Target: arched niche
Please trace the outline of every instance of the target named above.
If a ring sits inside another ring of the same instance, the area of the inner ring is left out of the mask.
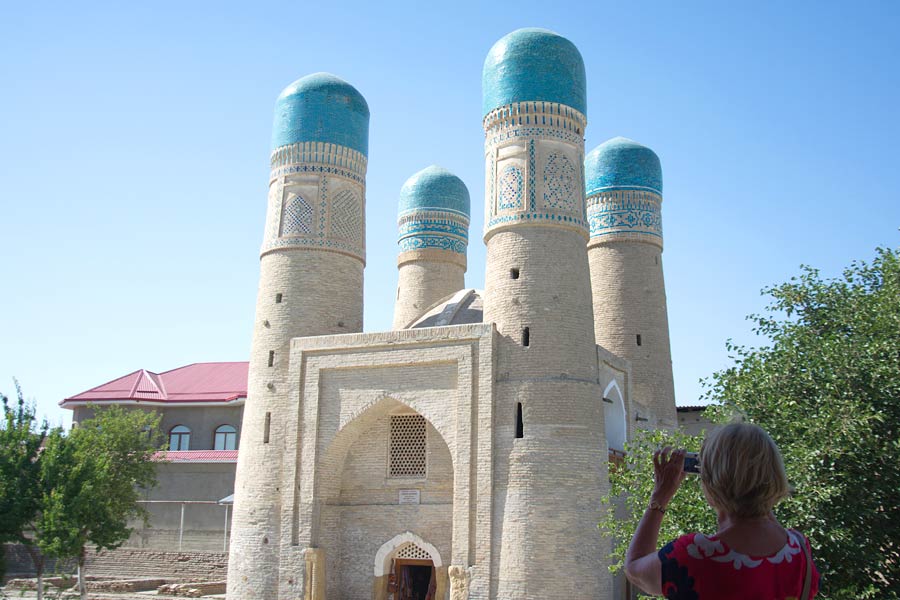
[[[603,393],[603,404],[605,431],[608,447],[613,450],[624,451],[627,433],[626,422],[626,415],[623,396],[617,383],[614,378],[607,386]]]

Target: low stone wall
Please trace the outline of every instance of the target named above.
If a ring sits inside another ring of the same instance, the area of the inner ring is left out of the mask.
[[[226,581],[218,582],[190,583],[170,584],[161,586],[158,590],[158,594],[185,597],[203,597],[201,596],[224,594],[226,591]]]
[[[89,552],[86,561],[85,570],[87,574],[99,576],[139,578],[154,577],[190,581],[218,581],[226,579],[228,555],[224,553],[182,552],[167,552],[155,550],[122,548],[111,551]]]
[[[88,576],[119,579],[154,578],[181,581],[224,581],[227,577],[228,554],[220,552],[168,552],[159,550],[120,548],[115,550],[96,552],[88,549],[85,565],[85,571]],[[14,544],[4,545],[7,576],[32,577],[36,574],[31,559],[26,549],[20,545]],[[45,568],[45,575],[75,572],[75,561],[60,563],[48,560],[48,564]]]

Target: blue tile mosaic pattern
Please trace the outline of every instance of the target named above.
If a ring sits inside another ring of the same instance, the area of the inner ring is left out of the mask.
[[[432,165],[414,174],[405,182],[400,191],[399,210],[400,215],[413,210],[451,210],[470,217],[470,198],[468,190],[462,180],[447,170],[436,165]]]
[[[573,43],[548,29],[527,28],[514,31],[499,40],[490,50],[484,62],[482,78],[484,116],[496,108],[517,102],[532,101],[557,102],[571,107],[586,115],[586,79],[584,63],[580,53]]]
[[[595,241],[607,238],[621,238],[623,234],[633,237],[640,234],[656,238],[661,246],[663,234],[659,197],[652,192],[646,191],[625,190],[621,191],[608,191],[592,198],[588,203],[587,212],[591,239]]]
[[[441,167],[433,165],[418,172],[408,179],[401,189],[399,205],[399,231],[398,242],[402,252],[429,248],[447,250],[465,255],[467,245],[470,205],[470,195],[465,185],[458,177]]]
[[[623,137],[616,137],[601,144],[585,157],[585,173],[586,195],[591,196],[606,190],[645,190],[662,194],[662,174],[659,158],[652,150],[638,143]]]
[[[498,202],[500,210],[514,209],[518,209],[522,207],[523,190],[524,189],[522,172],[517,166],[509,165],[504,168],[503,174],[501,178]]]
[[[272,150],[300,142],[323,142],[349,147],[367,156],[368,142],[369,109],[363,96],[350,84],[333,75],[326,73],[315,73],[297,80],[282,91],[276,102],[272,141]]]

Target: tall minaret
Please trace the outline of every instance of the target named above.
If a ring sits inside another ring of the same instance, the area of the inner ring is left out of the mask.
[[[661,254],[663,247],[661,212],[662,180],[660,161],[652,150],[626,138],[618,137],[601,144],[587,155],[585,163],[587,210],[590,227],[589,255],[597,344],[632,362],[631,391],[635,416],[647,418],[646,426],[677,426],[665,290]]]
[[[237,469],[227,588],[229,600],[278,599],[279,548],[292,542],[281,538],[281,472],[283,456],[283,424],[297,417],[296,399],[289,398],[288,369],[290,339],[297,337],[363,331],[364,212],[369,112],[366,101],[355,88],[331,74],[319,73],[301,78],[284,89],[276,102],[266,224],[261,252],[260,279],[250,359],[248,388]]]
[[[585,68],[580,53],[570,41],[551,31],[521,28],[498,41],[489,52],[483,68],[483,102],[486,172],[486,209],[484,239],[487,246],[484,322],[494,322],[499,334],[496,356],[493,511],[500,552],[493,555],[491,597],[507,600],[608,598],[610,587],[605,565],[608,543],[597,530],[602,496],[607,488],[607,448],[604,432],[586,243],[588,239],[582,169],[586,118]]]
[[[398,259],[399,278],[393,325],[393,329],[402,329],[432,305],[464,287],[470,206],[469,193],[463,181],[445,169],[432,165],[418,172],[408,179],[401,189],[398,215],[400,253]]]

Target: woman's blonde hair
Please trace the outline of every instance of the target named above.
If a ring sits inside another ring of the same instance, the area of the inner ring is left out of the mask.
[[[732,423],[710,433],[703,442],[700,458],[700,474],[708,498],[715,507],[733,516],[746,518],[763,516],[769,513],[776,503],[790,493],[782,457],[775,443],[763,429],[756,425],[744,423]]]

